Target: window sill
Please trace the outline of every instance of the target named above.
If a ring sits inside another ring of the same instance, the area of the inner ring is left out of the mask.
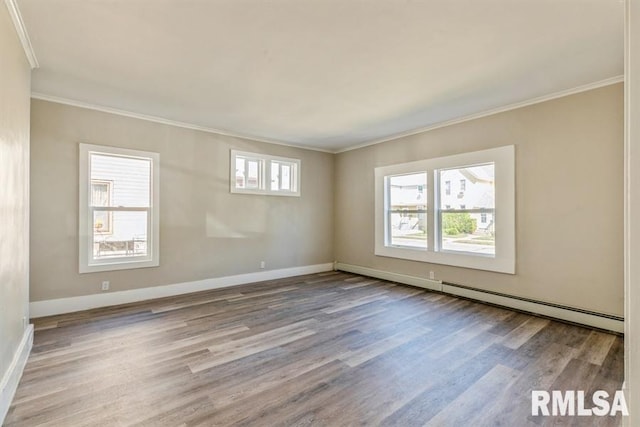
[[[456,252],[435,252],[424,249],[408,249],[397,247],[382,246],[384,247],[376,247],[374,254],[380,256],[421,262],[446,265],[509,274],[515,274],[515,259],[501,258],[484,254],[481,255]]]
[[[144,259],[146,260],[124,261],[120,260],[111,262],[104,262],[86,265],[81,265],[79,271],[80,274],[88,273],[123,270],[144,268],[157,267],[159,266],[159,260],[152,260]]]
[[[249,189],[245,189],[231,188],[230,192],[233,194],[261,195],[272,196],[300,197],[300,192],[293,192],[275,191],[271,191],[255,189],[256,190]]]

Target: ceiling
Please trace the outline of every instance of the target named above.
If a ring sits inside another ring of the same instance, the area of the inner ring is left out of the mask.
[[[623,29],[624,3],[619,0],[270,0],[17,0],[40,67],[33,72],[32,89],[35,96],[51,97],[175,121],[235,135],[334,152],[390,138],[440,123],[623,75]]]

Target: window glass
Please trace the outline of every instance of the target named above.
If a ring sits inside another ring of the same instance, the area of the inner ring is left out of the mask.
[[[113,231],[107,234],[101,231],[97,226],[99,224],[103,214],[107,212],[98,211],[94,211],[94,224],[95,224],[93,236],[93,258],[97,260],[101,259],[116,258],[128,258],[144,256],[148,256],[147,247],[147,223],[148,217],[146,212],[142,211],[124,211],[108,212],[112,216]]]
[[[111,193],[107,204],[93,204],[93,206],[114,206],[137,207],[150,207],[151,161],[147,159],[140,159],[100,154],[91,154],[91,174],[90,178],[92,182],[101,181],[109,181],[111,184]],[[93,203],[101,203],[106,200],[103,196],[101,200],[98,194],[98,198],[92,200]]]
[[[247,167],[247,173],[246,188],[258,188],[259,184],[259,175],[260,165],[259,161],[253,160],[246,160]]]
[[[281,189],[284,190],[290,190],[291,188],[291,166],[289,165],[282,164],[281,167]]]
[[[281,186],[280,185],[280,163],[276,162],[271,162],[271,189],[272,191],[276,191],[280,190]]]
[[[495,226],[494,222],[495,198],[495,166],[493,162],[488,164],[439,170],[439,179],[443,184],[440,197],[440,219],[439,226],[441,249],[448,251],[457,251],[491,255],[495,255]],[[446,194],[446,182],[460,182],[460,191],[455,194]]]
[[[389,241],[390,245],[423,248],[427,248],[427,176],[426,172],[406,175],[391,176],[388,180],[388,190],[389,198],[388,215]]]
[[[237,188],[259,188],[260,182],[261,161],[240,156],[237,156],[235,162],[236,167],[235,176],[235,184]]]

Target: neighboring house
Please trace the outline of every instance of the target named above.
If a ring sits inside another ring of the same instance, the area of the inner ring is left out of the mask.
[[[466,210],[482,209],[491,211],[480,213],[470,213],[471,217],[477,220],[477,232],[494,233],[494,215],[493,211],[495,207],[494,174],[493,164],[459,169],[448,169],[440,172],[441,194],[440,192],[441,209]]]
[[[459,211],[464,212],[471,210],[485,210],[485,212],[469,212],[470,216],[476,220],[477,228],[476,233],[494,233],[494,210],[495,206],[494,187],[494,168],[492,164],[465,168],[443,170],[439,172],[440,182],[440,196],[441,210]],[[404,235],[418,233],[425,229],[426,214],[422,212],[426,209],[426,174],[419,173],[392,177],[389,186],[390,205],[392,210],[390,217],[391,227],[395,235]]]

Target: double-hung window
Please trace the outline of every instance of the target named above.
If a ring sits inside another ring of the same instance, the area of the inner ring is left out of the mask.
[[[376,168],[375,251],[377,255],[515,274],[515,189],[514,146],[498,148]],[[452,191],[452,183],[459,184]]]
[[[80,144],[79,227],[79,271],[82,273],[159,266],[159,155],[155,153],[111,147]]]
[[[299,159],[295,159],[261,154],[231,150],[230,173],[231,193],[259,194],[266,195],[300,196],[300,169],[301,163]]]

